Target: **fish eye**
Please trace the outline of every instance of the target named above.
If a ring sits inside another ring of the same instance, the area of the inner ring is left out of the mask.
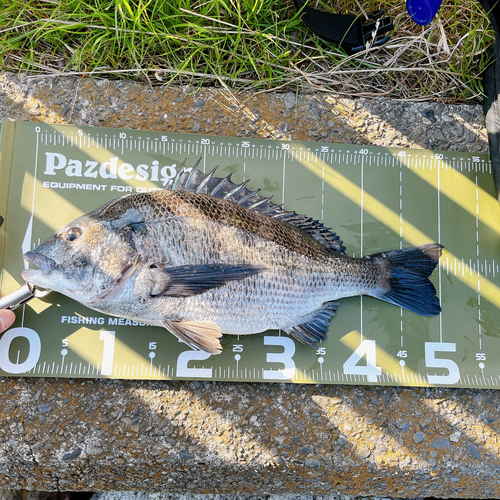
[[[82,232],[78,227],[73,227],[68,230],[64,235],[64,239],[67,241],[72,242],[79,238],[81,236]]]

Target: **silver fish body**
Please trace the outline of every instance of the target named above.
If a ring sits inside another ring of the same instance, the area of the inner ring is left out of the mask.
[[[440,308],[434,287],[428,279],[441,255],[441,245],[434,243],[355,259],[347,256],[337,235],[310,218],[286,211],[242,185],[201,172],[195,167],[189,172],[183,170],[166,190],[149,193],[125,195],[70,223],[24,257],[40,268],[24,271],[23,276],[28,282],[60,292],[97,311],[164,327],[192,347],[215,354],[221,351],[219,340],[221,334],[251,334],[273,329],[281,329],[308,345],[325,338],[330,319],[336,314],[338,298],[362,294],[374,296],[424,315],[438,314]]]

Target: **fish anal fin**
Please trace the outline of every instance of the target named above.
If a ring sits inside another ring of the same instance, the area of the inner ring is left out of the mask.
[[[163,320],[162,325],[174,335],[193,349],[203,351],[212,354],[220,354],[222,350],[219,340],[222,336],[220,327],[211,322],[201,322],[188,320],[184,321],[179,321]]]
[[[336,314],[339,304],[335,302],[325,302],[322,307],[315,311],[302,323],[284,330],[287,333],[303,344],[309,347],[315,348],[314,343],[325,339],[328,331],[330,320]]]
[[[162,268],[155,266],[150,269],[150,274],[152,283],[151,296],[186,297],[203,293],[211,289],[223,286],[228,282],[240,280],[254,275],[266,269],[265,267],[246,264],[228,265],[230,264],[206,264],[202,265],[189,265],[166,268]]]

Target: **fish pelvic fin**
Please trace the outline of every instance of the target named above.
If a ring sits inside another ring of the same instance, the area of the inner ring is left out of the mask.
[[[339,306],[339,304],[335,302],[325,302],[321,308],[313,312],[303,323],[294,326],[288,329],[284,329],[285,332],[293,337],[303,344],[309,347],[315,348],[314,343],[315,342],[326,339],[330,321],[335,314]]]
[[[387,289],[370,295],[404,308],[423,316],[433,316],[439,314],[441,310],[439,299],[436,294],[436,289],[428,278],[437,266],[442,252],[443,246],[437,243],[432,243],[424,245],[370,255],[369,258],[378,258],[385,259],[389,266],[388,272]]]
[[[175,321],[165,320],[161,322],[164,327],[194,350],[200,350],[215,355],[221,353],[222,348],[219,340],[222,336],[220,327],[213,323],[193,321]]]

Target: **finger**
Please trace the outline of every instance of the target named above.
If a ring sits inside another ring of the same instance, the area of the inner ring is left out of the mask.
[[[6,309],[1,309],[0,312],[0,332],[5,330],[11,326],[15,320],[15,315],[13,311]]]

